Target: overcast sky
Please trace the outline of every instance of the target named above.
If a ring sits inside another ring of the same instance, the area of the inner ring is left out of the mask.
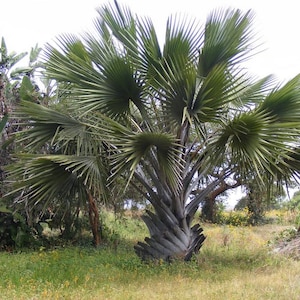
[[[251,59],[247,66],[251,73],[260,77],[270,74],[275,74],[280,82],[288,80],[300,72],[300,38],[298,33],[300,28],[300,19],[297,1],[293,0],[278,1],[254,0],[249,1],[243,0],[186,0],[182,1],[176,0],[153,0],[149,1],[137,0],[119,0],[119,3],[128,4],[134,13],[151,17],[159,33],[163,34],[166,22],[168,16],[175,13],[184,13],[197,18],[204,24],[206,17],[212,9],[222,7],[226,8],[230,7],[245,10],[252,9],[256,15],[254,24],[255,30],[263,43],[265,51]],[[28,51],[37,43],[41,46],[46,42],[53,40],[56,36],[62,33],[78,33],[89,30],[96,15],[95,8],[108,1],[101,0],[7,0],[1,2],[0,35],[4,37],[9,51]]]

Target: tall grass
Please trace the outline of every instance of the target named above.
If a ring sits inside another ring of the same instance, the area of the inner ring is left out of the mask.
[[[300,277],[300,263],[271,253],[268,247],[268,240],[274,236],[274,232],[280,231],[283,227],[279,225],[268,225],[257,227],[239,227],[204,225],[207,238],[200,254],[189,263],[177,262],[170,264],[159,262],[155,264],[144,264],[135,255],[132,248],[133,243],[143,238],[146,232],[144,225],[137,218],[125,217],[116,221],[109,215],[105,217],[110,220],[108,228],[114,235],[111,242],[98,249],[87,247],[60,247],[47,251],[43,249],[36,252],[0,253],[0,299],[72,299],[76,300],[105,299],[193,299],[217,300],[224,299],[299,299],[300,289],[299,281]]]

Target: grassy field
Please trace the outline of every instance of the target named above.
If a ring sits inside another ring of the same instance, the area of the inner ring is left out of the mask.
[[[70,299],[74,300],[95,299],[159,299],[198,299],[213,300],[228,299],[232,300],[239,299],[277,299],[300,299],[300,262],[296,261],[271,253],[267,242],[275,237],[276,233],[287,227],[280,225],[267,225],[256,227],[239,227],[204,225],[207,238],[199,256],[189,263],[176,262],[172,264],[159,263],[155,264],[145,264],[140,262],[133,252],[133,243],[144,238],[145,228],[138,221],[127,220],[115,224],[112,230],[122,237],[117,243],[112,243],[96,250],[90,247],[60,247],[46,251],[42,249],[36,252],[0,253],[0,299]]]

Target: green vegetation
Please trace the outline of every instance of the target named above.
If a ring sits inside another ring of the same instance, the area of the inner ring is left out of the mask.
[[[118,241],[117,245],[113,239],[98,249],[91,247],[75,247],[64,245],[47,250],[41,248],[35,252],[28,251],[12,253],[0,253],[0,299],[76,299],[101,299],[189,299],[193,298],[200,299],[219,300],[221,294],[223,299],[296,299],[300,292],[299,279],[300,263],[272,253],[267,241],[274,239],[282,230],[290,227],[282,225],[267,225],[256,227],[236,227],[230,226],[204,225],[208,238],[199,256],[195,256],[191,262],[187,263],[176,261],[171,264],[161,261],[154,263],[142,263],[133,251],[132,246],[139,239],[145,235],[146,228],[139,218],[128,216],[124,216],[113,222],[113,214],[107,214],[106,218],[110,225],[108,229],[116,234]]]

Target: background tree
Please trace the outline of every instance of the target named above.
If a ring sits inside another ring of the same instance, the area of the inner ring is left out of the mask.
[[[16,212],[17,205],[12,197],[2,198],[3,195],[9,191],[9,187],[5,180],[7,174],[4,168],[13,163],[13,155],[15,151],[14,135],[23,129],[18,123],[18,120],[13,116],[14,112],[20,101],[20,95],[24,90],[23,80],[26,75],[23,73],[24,68],[17,67],[17,64],[27,56],[26,52],[18,54],[14,52],[9,52],[3,37],[2,36],[0,52],[0,131],[1,135],[0,148],[0,241],[1,239],[0,248],[10,249],[10,247],[19,247],[27,245],[33,241],[31,229],[28,225],[24,211],[24,205],[20,209],[20,213]],[[27,72],[33,72],[34,66],[31,64],[35,59],[32,48],[30,55],[30,65],[26,68]],[[39,49],[36,46],[36,51]]]
[[[19,101],[18,92],[17,93],[19,82],[15,80],[11,77],[11,73],[15,65],[27,55],[27,53],[22,53],[18,54],[14,52],[9,53],[3,36],[1,40],[0,57],[0,130],[1,136],[0,147],[0,178],[1,182],[0,191],[0,198],[4,194],[5,188],[3,184],[3,180],[5,177],[3,167],[9,163],[10,159],[10,153],[12,149],[11,143],[9,141],[13,132],[17,130],[13,120],[9,119],[9,115]]]
[[[96,33],[86,34],[81,39],[73,35],[64,35],[59,38],[56,46],[48,45],[45,54],[47,75],[58,82],[57,104],[47,107],[31,103],[23,103],[22,111],[31,121],[31,127],[22,138],[33,141],[24,149],[33,154],[20,156],[21,160],[11,173],[14,178],[21,178],[19,189],[29,187],[28,197],[33,201],[40,201],[50,197],[65,188],[57,173],[56,177],[51,176],[53,164],[80,182],[83,188],[97,198],[105,195],[113,181],[121,177],[134,186],[151,204],[153,210],[147,210],[143,218],[151,235],[136,245],[135,251],[143,259],[181,259],[188,260],[200,249],[205,238],[199,224],[194,224],[193,219],[200,203],[230,177],[248,178],[249,174],[257,173],[257,180],[263,183],[261,172],[267,172],[270,178],[280,174],[286,175],[296,171],[289,162],[297,160],[292,147],[298,144],[300,127],[299,118],[300,111],[299,78],[295,78],[282,87],[273,85],[272,76],[256,81],[250,78],[240,63],[252,55],[254,37],[251,27],[253,16],[251,12],[243,13],[239,10],[217,10],[210,14],[204,27],[200,28],[194,20],[183,19],[178,16],[171,17],[167,23],[165,41],[161,48],[151,19],[135,17],[128,8],[121,7],[116,3],[101,6],[96,24]],[[46,143],[62,152],[43,156],[34,154],[35,147]]]
[[[216,188],[206,196],[201,206],[201,219],[205,221],[211,222],[213,223],[217,221],[218,209],[218,201],[221,197],[226,198],[227,198],[227,191],[234,189],[242,185],[242,183],[240,179],[235,180],[233,179],[228,179],[228,177],[226,181],[221,175],[220,185]],[[218,174],[216,174],[212,175],[216,178],[220,178]],[[196,193],[200,191],[195,191]]]
[[[271,187],[267,185],[264,190],[259,187],[255,182],[251,182],[253,183],[249,183],[247,187],[245,187],[246,196],[242,197],[235,206],[234,210],[242,210],[247,208],[249,215],[249,220],[252,225],[256,225],[264,221],[265,213],[269,210],[274,209],[278,209],[282,206],[284,198],[286,197],[286,193],[282,186],[276,186],[274,183]]]
[[[298,210],[296,209],[300,210],[300,191],[296,191],[293,196],[291,200],[286,203],[286,207],[291,210]]]
[[[17,66],[17,64],[27,56],[27,53],[16,54],[15,51],[9,54],[3,37],[2,39],[1,50],[1,104],[2,110],[1,115],[2,119],[0,123],[2,132],[1,147],[1,162],[0,166],[1,176],[0,222],[1,236],[1,243],[0,248],[19,246],[24,246],[24,244],[33,241],[31,237],[41,230],[40,221],[46,219],[45,212],[45,208],[41,203],[35,207],[25,199],[22,202],[18,201],[22,196],[23,191],[14,194],[14,197],[1,197],[10,190],[5,181],[7,167],[15,162],[13,157],[16,145],[14,142],[15,135],[22,135],[21,131],[28,126],[28,119],[21,125],[20,120],[14,113],[20,102],[20,98],[37,103],[41,103],[47,105],[53,94],[53,84],[40,73],[42,66],[39,57],[41,50],[37,45],[30,50],[28,57],[29,61],[27,66]],[[71,198],[62,203],[70,204],[65,207],[60,203],[59,209],[55,210],[57,199],[53,199],[53,203],[52,208],[55,213],[55,219],[52,212],[53,223],[56,223],[58,228],[63,228],[63,236],[69,237],[71,233],[73,225],[77,222],[77,212],[70,203]],[[37,150],[47,153],[49,149],[44,148]],[[49,217],[49,207],[48,206],[46,212]],[[24,143],[18,146],[23,147]]]

